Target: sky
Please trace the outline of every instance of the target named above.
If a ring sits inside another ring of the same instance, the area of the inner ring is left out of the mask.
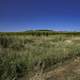
[[[59,31],[80,31],[80,0],[0,0],[0,32],[6,32],[23,31],[37,29],[47,29]]]

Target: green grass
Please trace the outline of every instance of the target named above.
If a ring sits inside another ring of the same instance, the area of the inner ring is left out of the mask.
[[[17,80],[22,77],[27,76],[28,79],[30,77],[39,71],[43,70],[44,73],[49,67],[54,66],[59,63],[63,64],[66,60],[73,58],[73,57],[80,56],[80,36],[75,35],[71,36],[73,35],[58,34],[45,36],[45,35],[38,36],[34,35],[35,36],[29,35],[10,35],[12,34],[8,35],[4,34],[0,36],[0,80]]]

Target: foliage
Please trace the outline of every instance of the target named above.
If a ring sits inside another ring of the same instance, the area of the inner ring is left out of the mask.
[[[0,40],[0,80],[18,80],[20,78],[25,76],[26,74],[28,78],[30,75],[30,77],[38,71],[43,70],[43,72],[52,66],[54,66],[59,63],[64,63],[65,60],[70,59],[77,56],[80,56],[80,45],[79,40],[80,42],[80,36],[74,35],[72,36],[63,34],[59,34],[44,36],[45,35],[38,36],[22,35],[18,35],[15,33],[16,34],[15,37],[12,33],[12,37],[10,33],[10,35],[6,35],[1,33]],[[75,40],[77,39],[78,41]]]

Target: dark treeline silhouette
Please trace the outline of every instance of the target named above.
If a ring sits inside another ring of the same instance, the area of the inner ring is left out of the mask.
[[[49,30],[34,30],[36,31],[30,30],[32,31],[20,32],[0,32],[0,35],[29,35],[36,36],[34,35],[38,36],[45,35],[45,36],[52,35],[59,34],[72,35],[80,35],[80,32],[62,32],[58,31],[60,32]]]

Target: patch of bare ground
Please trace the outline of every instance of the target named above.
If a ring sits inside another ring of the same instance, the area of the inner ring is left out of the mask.
[[[80,57],[77,57],[77,58],[67,64],[57,67],[57,68],[46,73],[47,75],[46,74],[46,79],[44,80],[80,80]]]

